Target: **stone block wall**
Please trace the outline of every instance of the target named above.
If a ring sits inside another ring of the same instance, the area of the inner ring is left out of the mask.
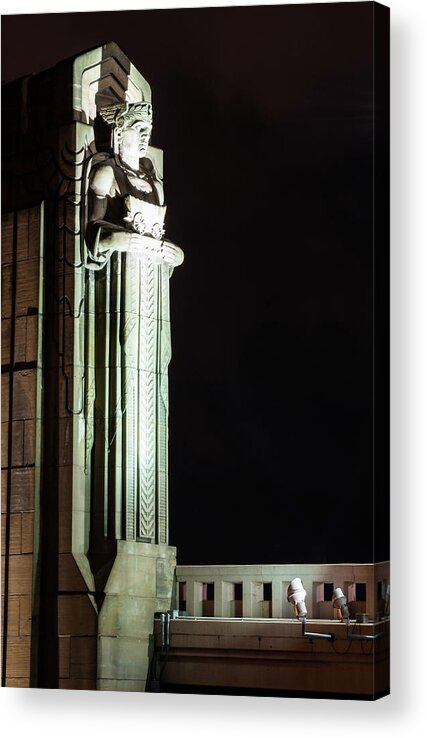
[[[32,635],[36,603],[34,584],[38,546],[37,528],[40,462],[39,453],[41,388],[40,383],[41,346],[39,325],[42,317],[41,294],[42,256],[40,249],[41,220],[42,208],[38,206],[2,215],[2,350],[1,354],[2,376],[2,470],[1,478],[2,496],[1,514],[2,532],[2,607],[4,644],[2,671],[6,686],[29,687],[36,646]]]
[[[94,689],[96,685],[97,639],[97,607],[72,552],[72,490],[68,468],[55,463],[68,449],[65,430],[61,435],[60,421],[49,416],[56,431],[53,436],[44,434],[45,398],[47,383],[50,397],[63,390],[64,378],[56,367],[46,372],[46,358],[52,366],[52,344],[49,340],[49,309],[45,304],[44,233],[44,204],[2,215],[2,472],[1,476],[2,498],[1,510],[2,534],[2,638],[4,645],[2,671],[4,686],[58,686],[64,688]],[[55,372],[58,385],[51,381]]]

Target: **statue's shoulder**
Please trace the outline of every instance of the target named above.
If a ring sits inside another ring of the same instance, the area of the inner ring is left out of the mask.
[[[90,176],[90,186],[96,196],[100,197],[113,196],[117,193],[118,189],[116,178],[116,171],[117,167],[113,158],[110,157],[93,163]]]

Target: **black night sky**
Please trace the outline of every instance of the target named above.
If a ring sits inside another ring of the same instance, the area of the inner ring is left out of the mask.
[[[153,145],[164,148],[168,236],[183,248],[187,257],[171,280],[173,358],[170,368],[170,537],[181,564],[213,563],[364,562],[388,558],[388,439],[387,288],[381,291],[374,265],[387,282],[386,232],[376,243],[376,262],[373,258],[373,3],[359,3],[14,16],[3,16],[3,81],[53,66],[57,61],[114,40],[152,86],[154,110]],[[377,436],[374,470],[373,428]],[[373,374],[376,365],[375,412]]]

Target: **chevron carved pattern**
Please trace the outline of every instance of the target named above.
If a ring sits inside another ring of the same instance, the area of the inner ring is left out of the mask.
[[[163,374],[159,375],[159,387],[157,421],[158,469],[158,543],[167,543],[168,537],[168,463],[167,452],[168,430],[168,407],[167,400],[168,380],[167,375]]]
[[[157,308],[157,267],[147,259],[140,259],[141,283],[140,333],[139,356],[139,457],[138,461],[139,483],[139,535],[146,538],[155,539],[156,496],[156,431],[157,375],[155,371],[157,359],[157,339],[158,331]]]
[[[135,540],[135,519],[136,497],[136,477],[135,460],[136,454],[135,411],[135,401],[136,399],[135,386],[130,386],[125,393],[126,408],[125,415],[125,470],[126,510],[126,540]]]
[[[139,404],[140,426],[139,451],[139,497],[140,519],[140,533],[141,537],[155,538],[155,508],[156,486],[156,459],[155,436],[156,396],[156,374],[140,371],[140,389]]]
[[[137,363],[139,338],[138,321],[140,294],[139,263],[137,259],[128,254],[126,254],[127,263],[124,300],[125,312],[124,320],[123,339],[124,366],[122,371],[124,387],[123,393],[124,397],[124,457],[125,461],[124,470],[124,486],[126,497],[126,540],[136,540],[137,480],[138,438],[138,415],[137,410],[138,388],[138,374]]]

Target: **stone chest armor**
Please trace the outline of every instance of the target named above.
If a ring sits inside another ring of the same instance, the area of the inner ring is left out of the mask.
[[[162,239],[164,235],[164,220],[166,212],[166,206],[161,205],[158,190],[158,179],[153,165],[150,159],[146,158],[142,159],[139,172],[133,171],[115,157],[110,157],[94,164],[91,173],[92,178],[100,167],[110,167],[114,173],[115,191],[113,195],[108,195],[102,199],[97,198],[89,187],[89,212],[93,214],[88,224],[86,236],[89,249],[89,263],[92,259],[102,267],[108,257],[100,256],[97,247],[102,231],[111,232],[124,231],[148,236],[158,240]],[[136,185],[139,181],[146,189],[141,189]]]

